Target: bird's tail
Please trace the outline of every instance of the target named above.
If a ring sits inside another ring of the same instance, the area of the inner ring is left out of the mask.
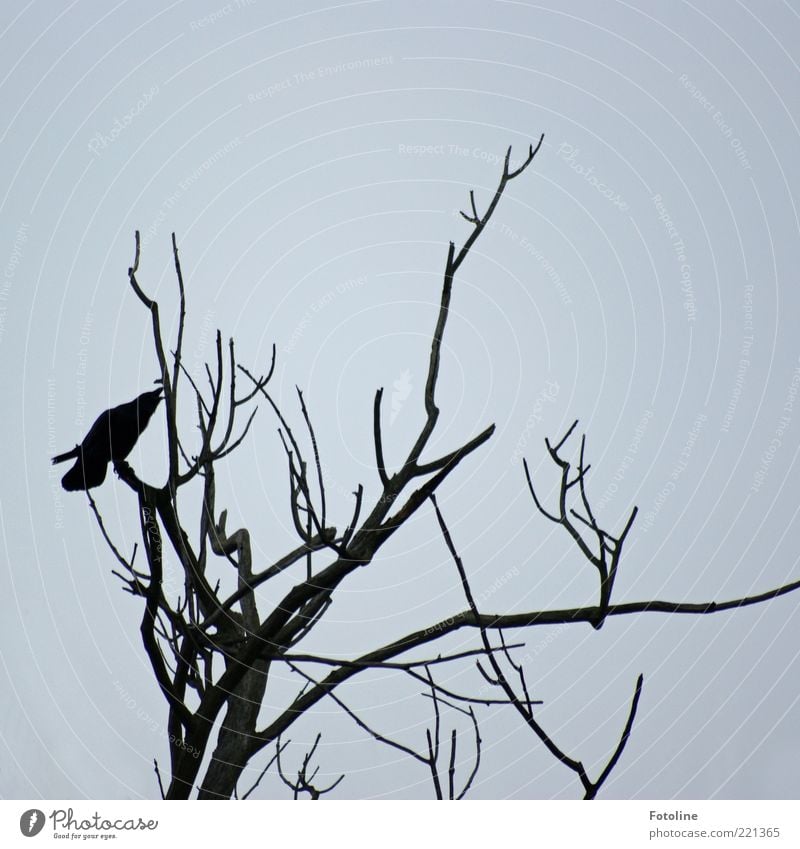
[[[52,458],[52,464],[57,464],[68,460],[77,458],[79,455],[79,446],[74,446],[76,447],[69,451],[62,454],[56,456]]]

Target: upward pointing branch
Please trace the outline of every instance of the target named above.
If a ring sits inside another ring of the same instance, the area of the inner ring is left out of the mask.
[[[133,264],[128,270],[129,282],[135,294],[151,313],[154,343],[160,371],[167,413],[168,442],[169,450],[169,481],[174,492],[178,474],[178,443],[176,417],[175,383],[169,372],[163,342],[160,325],[159,309],[157,301],[147,296],[140,286],[136,277],[139,267],[141,248],[140,234],[138,229],[135,233],[135,255]],[[182,276],[179,270],[179,288],[181,299],[180,342],[182,345],[182,337],[185,308],[184,294]],[[176,268],[180,268],[177,256],[177,248],[173,237],[173,244]],[[179,344],[177,361],[180,361],[180,344]]]
[[[463,217],[473,224],[473,229],[456,255],[455,243],[450,241],[447,257],[439,312],[433,337],[426,383],[424,400],[427,417],[425,424],[406,461],[405,469],[414,469],[429,439],[438,419],[439,411],[435,399],[441,355],[441,347],[449,312],[453,282],[456,272],[492,216],[509,182],[524,172],[533,160],[543,143],[544,135],[542,134],[536,146],[530,145],[527,157],[516,169],[510,170],[511,146],[507,151],[504,162],[503,173],[493,196],[483,216],[478,214],[474,196],[474,192],[470,192],[472,214],[468,215],[462,212]]]

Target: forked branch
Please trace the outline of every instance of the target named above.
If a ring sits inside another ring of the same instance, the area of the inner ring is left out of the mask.
[[[598,571],[600,583],[599,615],[593,626],[599,630],[608,614],[613,589],[625,541],[632,527],[638,511],[637,507],[633,508],[621,532],[616,537],[598,525],[588,497],[585,482],[590,466],[585,463],[585,435],[581,436],[580,450],[577,470],[573,476],[573,465],[559,453],[578,425],[577,419],[555,446],[546,438],[545,444],[550,457],[561,471],[557,513],[550,512],[543,506],[534,488],[527,460],[523,459],[523,465],[528,487],[537,510],[550,521],[561,526],[567,531],[582,554]],[[573,519],[589,530],[596,540],[596,551],[591,550]],[[569,505],[570,491],[577,485],[579,490],[582,513]]]

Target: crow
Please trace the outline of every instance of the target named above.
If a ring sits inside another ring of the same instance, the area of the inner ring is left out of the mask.
[[[68,491],[86,490],[100,485],[105,479],[108,463],[124,460],[129,454],[154,413],[161,399],[162,387],[143,393],[134,400],[105,411],[97,418],[82,443],[71,450],[53,458],[51,463],[56,464],[72,459],[77,460],[62,479],[62,487]]]

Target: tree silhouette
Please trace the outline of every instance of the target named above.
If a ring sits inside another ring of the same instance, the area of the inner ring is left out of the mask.
[[[546,750],[578,779],[584,798],[594,798],[622,756],[634,725],[644,678],[636,680],[626,719],[603,767],[593,778],[579,758],[567,753],[540,722],[519,653],[524,643],[506,638],[511,630],[518,638],[537,626],[586,623],[599,630],[608,617],[649,612],[704,614],[759,603],[799,588],[799,581],[748,598],[695,604],[651,600],[618,604],[611,601],[625,543],[635,523],[636,507],[617,532],[599,526],[586,489],[585,435],[581,437],[576,459],[566,452],[578,422],[555,444],[546,439],[546,450],[561,475],[557,504],[550,508],[540,501],[525,463],[532,504],[548,521],[561,525],[598,577],[598,603],[588,607],[503,614],[481,611],[436,493],[443,482],[494,434],[494,424],[438,457],[425,452],[441,412],[436,400],[442,346],[456,274],[490,220],[509,183],[527,171],[542,146],[543,136],[515,168],[508,148],[499,182],[482,214],[472,190],[469,211],[460,213],[472,227],[461,248],[449,242],[424,391],[425,420],[398,469],[387,468],[383,446],[383,388],[376,390],[373,407],[374,464],[382,491],[367,505],[362,484],[356,487],[352,512],[343,530],[330,523],[323,470],[314,428],[302,391],[296,393],[305,434],[301,439],[270,392],[276,351],[265,374],[253,373],[238,362],[232,338],[226,347],[217,331],[214,363],[207,365],[202,389],[183,366],[182,353],[186,305],[183,277],[174,233],[171,241],[180,302],[175,346],[168,356],[157,302],[147,296],[138,281],[140,246],[138,231],[129,283],[150,316],[163,389],[168,450],[166,480],[160,487],[143,481],[122,458],[114,460],[118,476],[137,494],[144,567],[122,555],[111,539],[90,492],[89,505],[121,569],[115,571],[127,591],[143,600],[140,638],[168,707],[169,769],[166,782],[155,764],[163,798],[248,798],[272,766],[294,795],[315,798],[333,791],[341,780],[318,787],[315,766],[320,735],[289,779],[284,734],[324,699],[334,703],[373,739],[414,759],[428,772],[436,798],[462,798],[471,787],[481,763],[481,709],[502,706],[517,713]],[[453,580],[464,592],[466,608],[346,661],[304,650],[304,641],[324,619],[336,592],[354,572],[371,564],[383,545],[424,507],[432,508],[454,565]],[[248,529],[228,530],[227,511],[216,504],[215,469],[249,434],[255,409],[241,425],[240,416],[261,398],[276,416],[288,469],[289,511],[299,544],[266,565],[255,566]],[[345,702],[339,687],[359,674],[372,669],[392,670],[415,681],[429,700],[433,715],[419,751],[380,732]],[[273,668],[289,668],[298,680],[296,696],[258,725]],[[456,663],[473,663],[485,684],[474,692],[458,692],[437,682],[437,669]],[[457,775],[459,734],[443,730],[443,713],[469,718],[469,770]],[[192,485],[200,504],[198,543],[193,544],[178,503],[178,492]],[[200,440],[191,449],[178,427],[178,404],[186,390],[196,411]],[[266,610],[255,590],[290,569],[295,581],[292,588]],[[476,634],[474,649],[443,655],[436,645],[444,636],[465,629]],[[182,594],[175,596],[163,586],[165,542],[183,572]],[[253,786],[240,788],[243,771],[261,751],[275,750]],[[210,572],[217,562],[231,568],[219,581]],[[398,397],[408,387],[394,386],[393,411]]]

